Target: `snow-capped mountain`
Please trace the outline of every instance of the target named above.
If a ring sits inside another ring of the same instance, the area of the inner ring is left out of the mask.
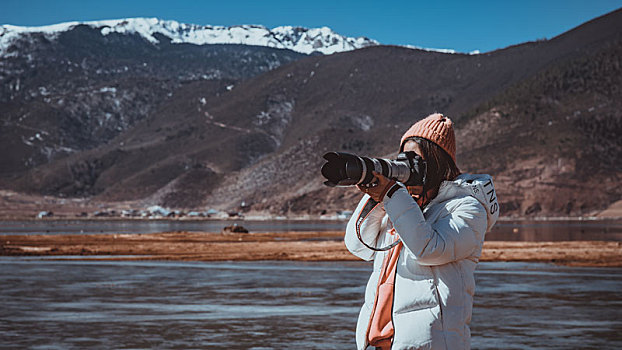
[[[113,33],[138,34],[153,44],[158,44],[159,40],[155,34],[161,34],[171,39],[173,44],[186,43],[199,45],[210,44],[240,44],[262,46],[285,49],[307,54],[318,52],[325,54],[347,51],[380,44],[377,41],[363,37],[346,37],[336,33],[327,27],[315,28],[307,28],[287,26],[281,26],[270,29],[260,25],[218,26],[186,24],[171,20],[163,20],[155,18],[132,18],[124,19],[83,22],[69,22],[46,26],[32,27],[25,27],[9,25],[0,25],[0,56],[6,56],[10,45],[20,36],[30,33],[43,33],[48,39],[53,40],[60,33],[70,30],[79,25],[86,25],[100,30],[103,36]]]

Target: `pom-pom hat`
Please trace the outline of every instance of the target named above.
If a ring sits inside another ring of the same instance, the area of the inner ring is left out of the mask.
[[[456,148],[455,135],[451,119],[439,113],[435,113],[419,121],[410,127],[402,137],[401,140],[400,147],[402,147],[407,139],[413,137],[420,137],[433,142],[439,146],[448,153],[455,163],[456,161]]]

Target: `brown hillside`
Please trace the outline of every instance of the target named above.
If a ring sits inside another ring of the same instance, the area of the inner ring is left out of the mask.
[[[322,185],[319,173],[322,153],[330,149],[376,156],[391,155],[397,150],[400,135],[414,122],[432,112],[441,111],[456,121],[458,141],[458,164],[465,171],[490,173],[495,177],[504,215],[586,215],[602,209],[620,198],[620,69],[622,10],[615,11],[551,40],[524,44],[481,55],[446,54],[395,47],[374,47],[330,56],[308,57],[238,84],[230,90],[202,81],[188,83],[176,90],[168,103],[104,146],[36,168],[8,186],[24,191],[69,196],[93,195],[102,200],[140,199],[177,207],[205,206],[232,209],[245,202],[244,209],[282,214],[313,213],[352,208],[359,194],[353,189],[328,189]]]

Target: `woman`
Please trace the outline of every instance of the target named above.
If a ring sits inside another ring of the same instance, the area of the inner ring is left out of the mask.
[[[399,151],[413,151],[423,158],[427,164],[426,179],[423,186],[408,188],[375,172],[376,181],[367,186],[358,186],[364,195],[347,226],[345,243],[351,253],[365,260],[374,260],[373,270],[366,288],[365,302],[359,314],[356,338],[358,349],[365,349],[369,345],[382,349],[470,349],[470,332],[469,327],[475,286],[473,274],[482,249],[485,232],[491,228],[498,217],[498,205],[491,177],[487,175],[460,174],[455,162],[455,137],[451,120],[440,114],[433,114],[413,125],[402,137]]]

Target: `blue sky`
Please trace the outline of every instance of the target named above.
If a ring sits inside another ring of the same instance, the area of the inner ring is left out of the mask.
[[[508,0],[484,1],[458,0],[450,1],[422,1],[368,0],[350,1],[328,0],[299,1],[293,0],[220,0],[216,1],[186,0],[95,0],[2,0],[0,15],[0,24],[31,26],[52,24],[61,22],[112,19],[131,17],[155,17],[188,23],[219,25],[258,24],[270,27],[289,25],[308,27],[328,26],[340,34],[351,36],[366,36],[385,44],[410,45],[433,48],[454,49],[459,52],[488,51],[527,41],[553,37],[596,17],[622,7],[622,0]]]

